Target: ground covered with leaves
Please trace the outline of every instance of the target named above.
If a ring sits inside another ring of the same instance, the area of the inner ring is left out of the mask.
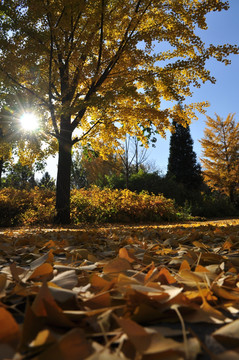
[[[35,228],[1,229],[0,235],[0,359],[69,360],[85,359],[90,360],[150,360],[209,359],[222,360],[239,359],[239,220],[171,225],[114,226],[74,228]]]

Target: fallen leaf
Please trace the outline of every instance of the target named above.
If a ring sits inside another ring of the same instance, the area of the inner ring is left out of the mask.
[[[39,281],[46,280],[50,280],[53,276],[53,268],[51,264],[47,263],[43,263],[43,264],[36,268],[35,269],[32,274],[28,277],[28,280],[30,280],[34,279]]]
[[[17,323],[9,311],[2,307],[0,307],[0,325],[1,323],[0,330],[0,342],[3,343],[7,343],[9,344],[13,342],[18,340],[20,334],[20,330],[18,325]]]
[[[136,262],[134,261],[137,260],[133,255],[128,252],[126,248],[120,248],[119,251],[119,257],[123,259],[125,259],[130,263]]]
[[[222,343],[225,347],[229,348],[234,347],[239,345],[239,319],[223,326],[214,332],[213,331],[212,335],[218,342]]]
[[[59,339],[59,341],[48,348],[39,355],[32,360],[51,360],[55,359],[60,360],[74,360],[85,359],[93,353],[93,349],[91,345],[87,340],[84,335],[84,331],[80,329],[75,329],[68,332]]]
[[[132,268],[128,260],[127,260],[123,258],[115,258],[107,263],[103,268],[103,272],[106,273],[116,273],[123,272]]]
[[[63,288],[70,289],[74,288],[78,283],[78,278],[76,275],[76,274],[75,270],[70,270],[57,274],[51,281],[51,283],[53,283]]]

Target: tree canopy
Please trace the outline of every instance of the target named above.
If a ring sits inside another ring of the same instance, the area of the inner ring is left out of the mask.
[[[119,144],[118,140],[124,138],[125,134],[135,135],[145,144],[153,125],[162,136],[170,126],[170,118],[177,119],[178,105],[171,107],[171,101],[182,101],[187,97],[192,95],[192,86],[198,87],[206,81],[216,82],[206,67],[206,61],[211,57],[228,65],[228,54],[238,53],[238,47],[232,45],[206,46],[197,34],[197,28],[207,30],[206,15],[212,11],[228,10],[228,2],[216,0],[205,1],[191,0],[161,0],[81,0],[42,0],[3,0],[0,6],[1,25],[0,44],[1,48],[0,57],[1,80],[14,92],[23,90],[33,95],[44,116],[44,129],[58,140],[59,156],[57,182],[57,201],[58,221],[69,222],[71,148],[78,140],[83,144],[89,141],[94,149],[102,153]],[[184,121],[189,122],[194,115],[194,109],[202,110],[203,104],[184,105]],[[162,100],[168,101],[170,105],[162,105]]]
[[[235,121],[234,114],[229,114],[224,121],[223,118],[216,114],[214,119],[210,117],[207,117],[206,126],[204,133],[204,138],[200,141],[203,149],[201,161],[202,161],[204,178],[208,185],[213,189],[224,193],[230,197],[231,201],[235,202],[239,186],[239,123]]]

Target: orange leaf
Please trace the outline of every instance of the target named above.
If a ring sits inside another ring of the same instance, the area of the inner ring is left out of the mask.
[[[195,269],[195,272],[206,272],[210,273],[210,272],[207,268],[203,267],[205,266],[197,265]]]
[[[104,289],[105,291],[109,289],[112,285],[112,281],[108,281],[101,277],[96,274],[93,274],[90,278],[90,282],[93,287],[103,290]]]
[[[29,278],[28,278],[29,280],[34,279],[38,279],[39,281],[39,278],[47,278],[52,277],[53,272],[53,268],[51,264],[47,263],[43,263],[43,264],[36,268]]]
[[[89,307],[91,309],[97,309],[101,308],[108,307],[111,305],[111,298],[109,293],[107,292],[103,293],[100,293],[96,295],[88,300],[84,302],[85,306]]]
[[[220,286],[213,284],[212,291],[219,297],[224,298],[222,299],[233,300],[239,300],[239,293],[235,291],[229,291]]]
[[[131,254],[130,255],[126,248],[120,248],[119,253],[119,257],[125,259],[130,263],[131,263],[135,262],[136,258]]]
[[[155,269],[154,263],[153,263],[150,269],[146,275],[145,276],[144,282],[147,283],[148,281],[152,281],[157,278],[157,277],[159,273],[158,269],[156,267]]]
[[[179,271],[186,270],[184,269],[191,270],[190,266],[187,260],[183,260],[183,262],[181,263]]]
[[[176,282],[176,280],[170,273],[166,268],[162,268],[159,273],[157,279],[157,281],[161,282],[161,284],[165,285],[169,284],[172,284]]]
[[[0,342],[10,343],[11,342],[18,339],[19,335],[19,327],[12,315],[5,308],[1,307],[0,308],[0,325],[1,323],[0,330]]]

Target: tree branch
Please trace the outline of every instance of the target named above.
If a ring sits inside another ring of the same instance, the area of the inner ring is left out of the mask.
[[[80,138],[76,137],[77,138],[73,139],[72,144],[73,145],[78,142],[83,140],[98,124],[103,123],[101,122],[103,121],[99,120],[95,122],[87,132],[83,134]]]
[[[42,104],[48,108],[49,108],[49,105],[47,101],[35,93],[34,91],[23,85],[16,79],[4,70],[4,69],[0,64],[0,71],[4,74],[14,83],[19,87],[24,90],[28,92],[36,98],[41,101],[42,101]]]
[[[110,61],[108,65],[96,83],[94,79],[85,97],[84,101],[87,102],[93,93],[95,93],[99,87],[103,84],[112,70],[115,66],[123,52],[126,46],[133,35],[138,25],[142,19],[145,13],[151,4],[153,0],[149,0],[148,4],[147,4],[132,28],[132,25],[135,20],[135,16],[137,16],[139,11],[140,3],[141,5],[142,0],[138,0],[135,9],[135,15],[131,19],[125,31],[118,49],[115,54]],[[87,106],[80,111],[74,120],[71,125],[72,129],[76,128],[78,124],[80,119],[84,116]],[[101,18],[101,37],[103,42],[103,15]],[[104,4],[104,0],[102,0],[102,7]],[[99,56],[98,61],[97,67],[99,63]],[[102,48],[99,51],[99,55]],[[102,47],[102,42],[100,46]],[[103,13],[103,7],[102,10]]]
[[[104,0],[101,1],[102,6],[101,11],[101,19],[100,30],[100,34],[99,51],[97,64],[95,76],[97,76],[98,75],[101,63],[102,52],[103,44],[103,34],[104,18],[104,8],[105,8],[104,4]]]

